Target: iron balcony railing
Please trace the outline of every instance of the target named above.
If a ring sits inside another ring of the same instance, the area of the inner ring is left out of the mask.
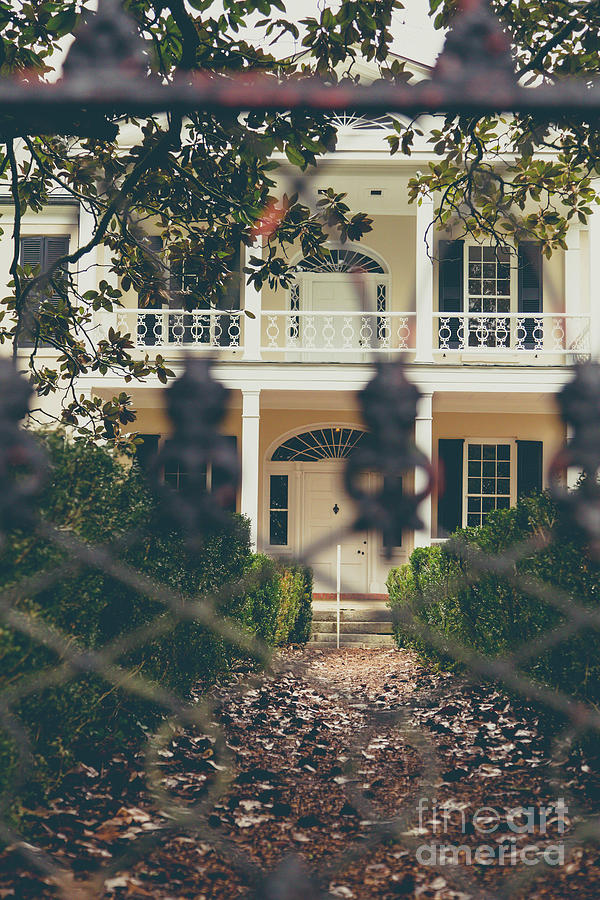
[[[434,330],[437,337],[435,348],[445,353],[456,351],[463,353],[474,352],[483,355],[506,355],[512,352],[525,353],[547,356],[569,356],[586,357],[590,355],[590,316],[561,313],[458,313],[436,313],[434,315]]]
[[[176,350],[244,350],[244,358],[315,359],[324,353],[327,359],[351,360],[354,353],[411,354],[416,352],[417,313],[407,311],[261,310],[257,337],[251,337],[243,311],[163,309],[125,308],[112,313],[100,313],[97,319],[97,328],[100,336],[111,328],[129,336],[136,347]],[[450,355],[475,353],[478,358],[512,362],[516,353],[523,358],[534,357],[554,362],[570,362],[572,358],[587,358],[590,354],[590,315],[559,313],[448,313],[434,312],[433,316],[432,339],[433,359],[440,361]]]

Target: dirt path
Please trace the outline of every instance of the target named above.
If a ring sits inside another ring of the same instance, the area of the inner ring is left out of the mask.
[[[168,819],[158,813],[145,791],[141,761],[117,760],[102,774],[80,766],[66,783],[66,791],[47,816],[39,836],[45,847],[81,875],[85,897],[211,898],[259,897],[268,900],[302,900],[324,896],[362,898],[503,896],[520,897],[597,897],[600,892],[600,863],[597,852],[565,849],[565,863],[544,868],[542,858],[560,862],[560,846],[570,837],[576,801],[595,805],[598,782],[580,760],[570,764],[566,774],[570,794],[550,784],[549,747],[532,712],[516,706],[490,687],[472,686],[453,675],[426,672],[410,652],[391,650],[289,653],[281,670],[241,693],[235,682],[217,692],[217,713],[233,758],[234,782],[208,812],[201,829],[160,833]],[[209,737],[180,734],[162,757],[163,783],[182,804],[202,801],[222,762]],[[37,898],[57,895],[42,880],[21,868],[15,876],[16,853],[7,853],[0,874],[0,897]],[[148,834],[159,839],[141,860],[93,884],[93,872]],[[454,864],[433,865],[433,849],[452,844],[463,847]],[[506,815],[517,807],[532,807],[525,820]],[[507,884],[521,873],[536,880],[534,884]],[[561,813],[559,798],[564,797],[570,814]]]

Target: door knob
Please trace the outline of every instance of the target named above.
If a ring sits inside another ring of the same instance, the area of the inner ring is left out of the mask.
[[[333,511],[334,515],[337,515],[339,512],[339,507],[337,503],[333,506]]]

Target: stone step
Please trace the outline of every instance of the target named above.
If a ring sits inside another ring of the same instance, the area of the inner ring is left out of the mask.
[[[341,620],[340,629],[341,634],[391,634],[393,629],[391,621],[358,621],[350,622]],[[335,621],[316,621],[314,628],[316,632],[337,633],[337,622]]]
[[[387,608],[375,608],[372,607],[363,609],[341,609],[341,622],[392,622],[391,611]],[[313,608],[313,622],[335,622],[337,613],[335,608],[331,609],[317,609]]]
[[[391,644],[373,644],[365,642],[362,644],[354,644],[350,645],[346,644],[340,644],[340,649],[346,649],[367,650],[371,649],[375,650],[380,649],[391,648],[396,645]],[[337,648],[335,642],[331,643],[331,642],[312,641],[307,645],[307,649],[314,650],[335,651]]]
[[[389,634],[340,634],[340,646],[394,646],[393,637]],[[314,632],[309,646],[314,646],[315,644],[331,646],[335,647],[337,642],[335,633],[319,632]]]

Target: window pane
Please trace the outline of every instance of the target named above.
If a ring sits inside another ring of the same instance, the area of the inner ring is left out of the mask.
[[[507,509],[510,505],[510,491],[511,487],[510,470],[510,445],[486,443],[479,445],[468,445],[468,470],[466,503],[468,524],[482,525],[490,513],[496,509]],[[481,461],[470,458],[476,453],[480,453]],[[474,521],[478,517],[480,521]]]
[[[509,478],[499,478],[497,484],[497,493],[499,494],[510,495],[510,482]]]
[[[481,444],[469,444],[468,451],[468,460],[476,460],[481,459]]]
[[[288,475],[271,475],[270,480],[270,508],[273,510],[287,510],[288,506]]]
[[[270,544],[273,546],[287,545],[288,517],[288,511],[280,510],[270,512]]]

